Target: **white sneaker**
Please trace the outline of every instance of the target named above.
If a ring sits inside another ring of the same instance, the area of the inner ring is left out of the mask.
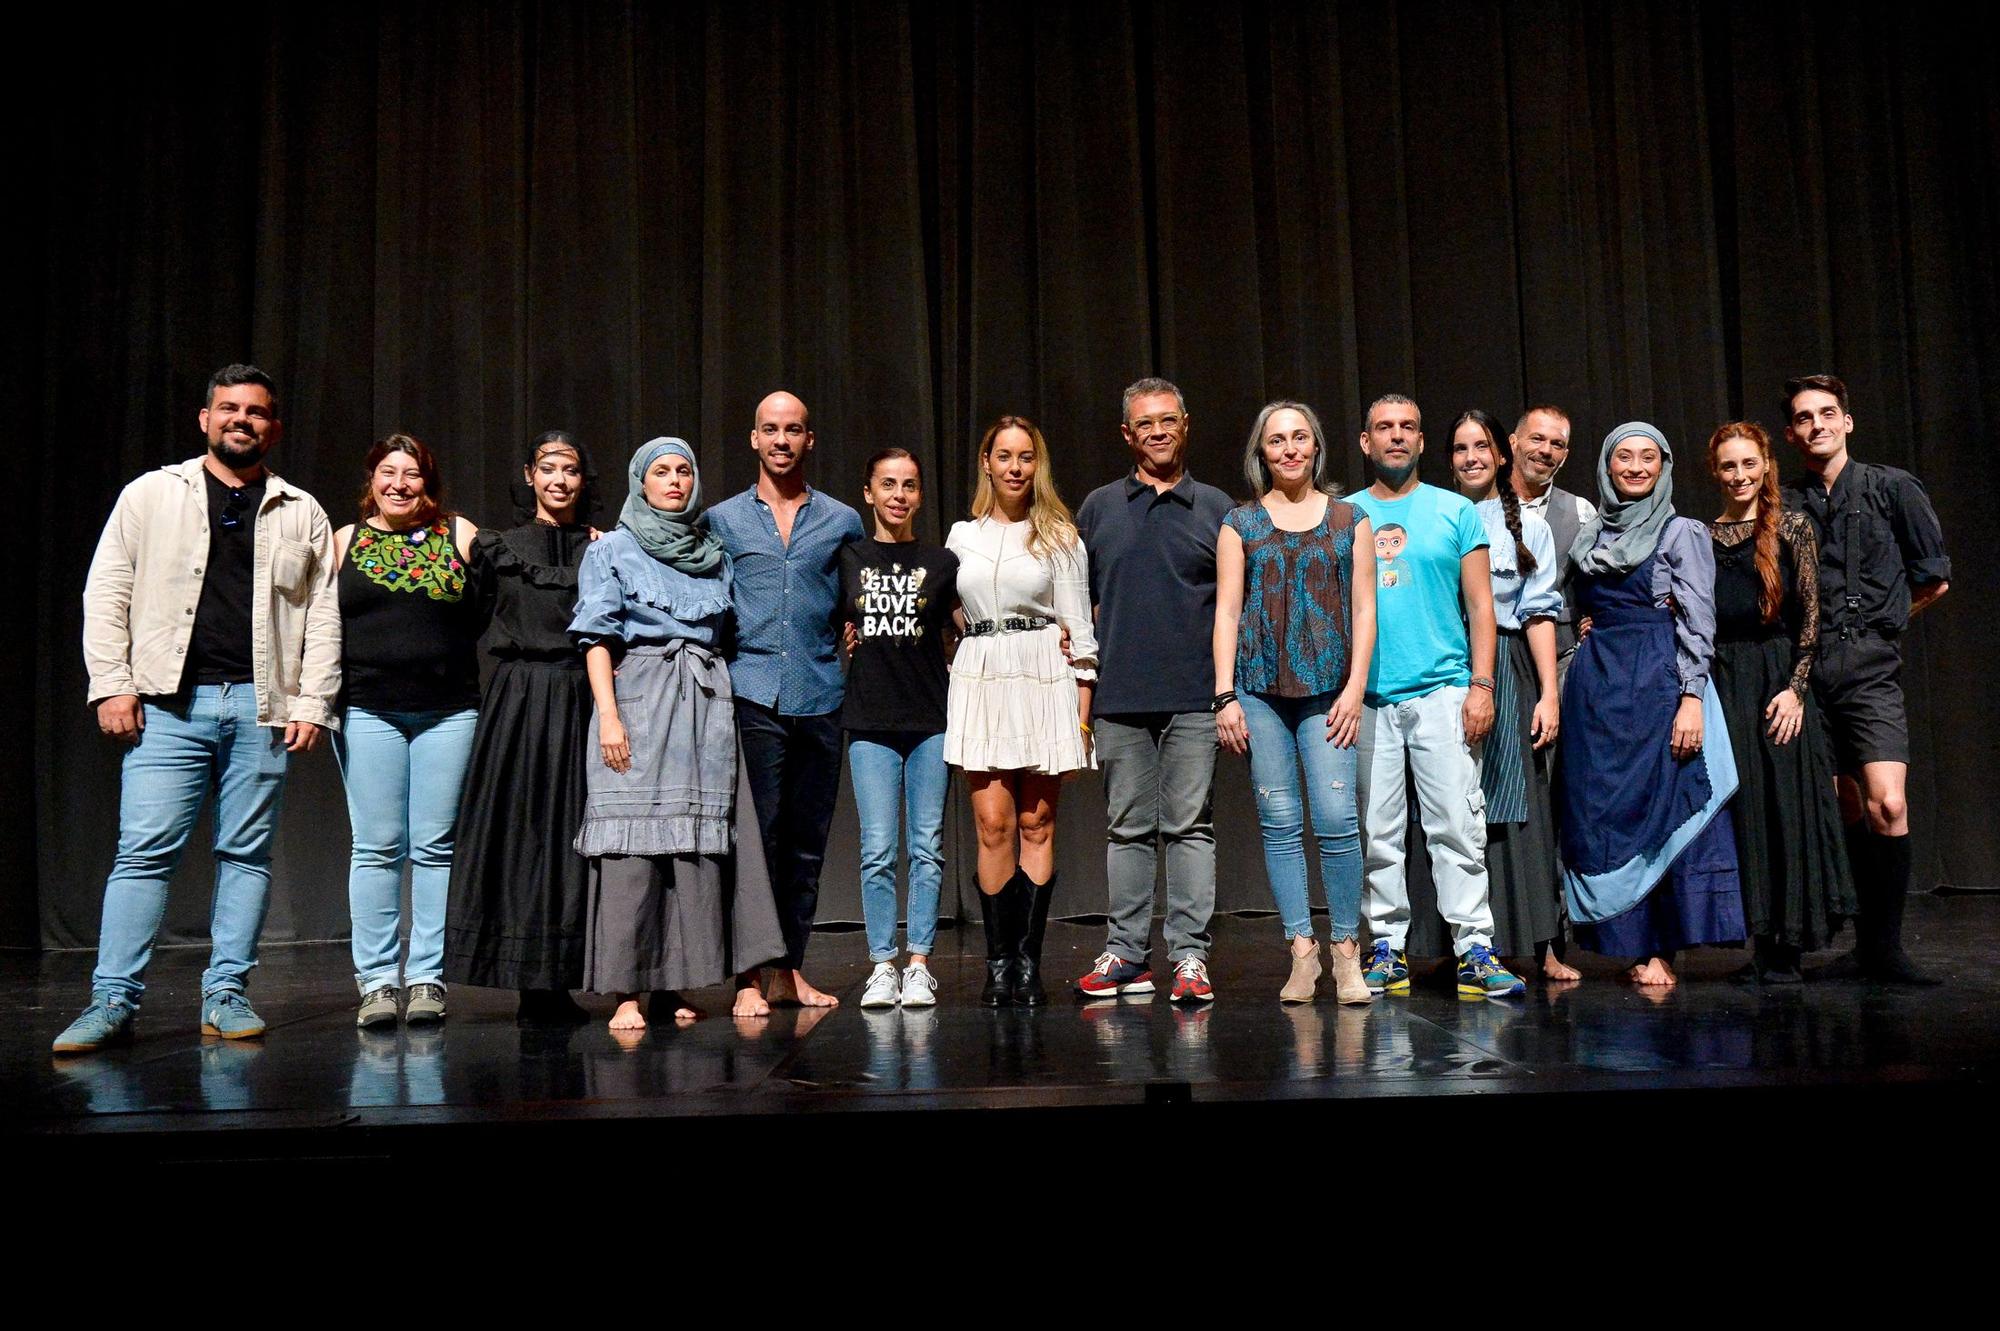
[[[901,1001],[904,1007],[930,1007],[936,1004],[937,981],[925,965],[911,965],[902,971]]]
[[[900,984],[897,969],[892,961],[884,961],[876,964],[863,991],[860,1006],[865,1009],[894,1008],[900,1000]]]

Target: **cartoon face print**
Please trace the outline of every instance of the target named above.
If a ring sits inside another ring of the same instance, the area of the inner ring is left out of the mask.
[[[1388,523],[1378,530],[1374,537],[1378,576],[1378,585],[1382,588],[1392,588],[1402,584],[1405,579],[1406,569],[1400,557],[1407,547],[1408,535],[1402,524]]]

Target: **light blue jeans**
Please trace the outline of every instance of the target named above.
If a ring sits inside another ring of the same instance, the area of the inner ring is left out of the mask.
[[[282,727],[259,726],[253,684],[199,685],[184,699],[144,700],[141,738],[122,759],[119,840],[115,863],[106,883],[93,992],[121,994],[137,1008],[144,989],[143,977],[165,909],[169,884],[211,788],[216,794],[213,841],[215,880],[210,923],[211,961],[202,978],[203,998],[225,989],[242,992],[253,969],[269,893],[271,849],[287,766]]]
[[[1238,696],[1249,732],[1250,759],[1268,875],[1287,939],[1313,936],[1303,844],[1305,813],[1300,786],[1301,759],[1309,792],[1312,832],[1319,846],[1332,942],[1358,938],[1362,867],[1356,794],[1357,749],[1337,747],[1327,740],[1326,717],[1336,695],[1326,694],[1305,698],[1288,698],[1244,692]]]
[[[909,884],[906,931],[908,951],[928,956],[934,946],[942,877],[941,832],[948,787],[948,770],[944,760],[944,736],[865,731],[850,736],[848,756],[860,826],[861,893],[870,961],[879,962],[896,958],[897,899],[895,873],[899,836],[906,822]]]
[[[352,836],[349,884],[352,953],[359,991],[400,984],[442,983],[443,937],[457,814],[473,743],[478,711],[374,712],[350,706],[334,742],[345,785]],[[399,967],[402,869],[407,860],[411,873],[411,918],[408,961]]]

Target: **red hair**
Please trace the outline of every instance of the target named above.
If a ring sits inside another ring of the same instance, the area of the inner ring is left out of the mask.
[[[1719,449],[1730,440],[1743,440],[1756,446],[1764,465],[1763,476],[1757,496],[1758,509],[1755,521],[1755,565],[1761,584],[1758,603],[1761,616],[1766,623],[1774,623],[1779,615],[1784,596],[1778,556],[1779,524],[1782,513],[1777,466],[1768,434],[1755,422],[1735,421],[1720,426],[1711,436],[1707,446],[1706,456],[1710,475],[1719,481]]]

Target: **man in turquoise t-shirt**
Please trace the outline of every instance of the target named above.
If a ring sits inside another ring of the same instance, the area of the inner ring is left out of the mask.
[[[1406,874],[1408,806],[1405,765],[1415,783],[1441,913],[1452,927],[1461,994],[1514,995],[1526,987],[1491,954],[1492,922],[1485,865],[1486,819],[1477,748],[1494,723],[1493,672],[1497,645],[1485,527],[1467,499],[1417,479],[1423,440],[1419,408],[1407,397],[1388,394],[1371,404],[1360,445],[1376,471],[1375,483],[1350,500],[1368,515],[1375,534],[1377,636],[1358,744],[1358,772],[1366,867],[1366,908],[1375,949],[1364,974],[1374,992],[1405,992],[1410,987],[1404,948],[1410,912]]]

